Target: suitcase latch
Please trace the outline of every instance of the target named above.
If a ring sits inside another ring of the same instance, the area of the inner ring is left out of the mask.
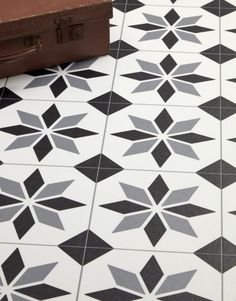
[[[56,24],[58,25],[57,32],[57,39],[58,43],[65,43],[70,41],[77,40],[84,38],[84,28],[83,24],[72,24],[72,18],[70,17],[64,17],[56,19]]]

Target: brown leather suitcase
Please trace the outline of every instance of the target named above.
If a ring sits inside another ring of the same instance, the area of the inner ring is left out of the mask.
[[[98,56],[107,54],[109,49],[109,20],[112,16],[112,4],[111,0],[0,0],[0,78],[46,67],[78,60],[94,56]]]

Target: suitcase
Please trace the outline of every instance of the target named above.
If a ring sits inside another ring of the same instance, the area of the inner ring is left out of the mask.
[[[15,75],[29,71],[96,56],[104,55],[108,53],[109,49],[109,20],[112,16],[112,4],[111,0],[0,0],[0,78]]]

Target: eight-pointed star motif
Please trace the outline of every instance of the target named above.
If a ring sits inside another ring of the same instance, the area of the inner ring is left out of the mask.
[[[201,96],[197,90],[194,86],[194,84],[212,80],[214,79],[206,77],[194,73],[201,63],[201,62],[192,63],[188,64],[182,64],[178,66],[176,62],[171,55],[167,55],[160,63],[160,66],[155,63],[141,60],[137,59],[137,62],[143,71],[138,72],[134,73],[124,74],[122,76],[142,82],[131,92],[136,93],[155,90],[158,87],[157,93],[158,92],[165,103],[174,95],[176,91],[196,96]]]
[[[20,239],[38,222],[47,226],[53,227],[60,230],[64,230],[62,222],[58,213],[64,210],[71,209],[85,205],[81,203],[64,197],[63,194],[68,187],[72,184],[73,180],[53,183],[45,184],[45,183],[38,169],[37,169],[25,180],[23,184],[17,182],[6,178],[0,177],[0,187],[1,191],[0,198],[0,222],[6,222],[13,220],[14,227],[19,239]],[[34,220],[36,216],[37,220]]]
[[[90,92],[92,91],[87,81],[90,79],[109,75],[104,73],[89,69],[94,63],[97,59],[90,60],[85,61],[66,64],[45,69],[28,72],[27,74],[35,77],[24,89],[41,87],[50,85],[50,88],[55,98],[57,97],[68,88],[68,86]]]
[[[190,187],[172,191],[171,192],[160,174],[148,188],[148,191],[142,188],[122,183],[120,185],[127,199],[120,201],[103,205],[101,206],[103,207],[122,214],[126,216],[121,221],[113,232],[114,233],[141,228],[143,227],[149,239],[153,246],[156,246],[167,230],[165,225],[167,225],[169,229],[189,236],[198,237],[187,218],[199,216],[214,212],[190,203],[193,195],[199,187]]]
[[[165,276],[162,270],[155,257],[156,256],[152,256],[140,272],[141,273],[137,274],[114,266],[108,265],[110,272],[115,283],[114,287],[109,289],[88,293],[86,295],[94,299],[102,301],[114,300],[121,301],[145,300],[152,301],[158,300],[165,301],[173,301],[180,300],[213,301],[185,291],[188,285],[198,270],[191,270]]]
[[[3,132],[15,135],[17,137],[12,144],[8,146],[6,150],[12,150],[29,147],[33,145],[33,148],[38,160],[40,161],[52,151],[53,147],[73,153],[80,154],[73,139],[98,134],[75,126],[88,114],[80,114],[68,116],[62,118],[55,104],[53,105],[40,116],[21,111],[17,111],[23,125],[21,124],[0,129]]]
[[[201,44],[201,42],[195,34],[205,32],[213,30],[212,29],[196,25],[196,24],[202,16],[194,16],[181,18],[175,10],[171,9],[164,17],[143,13],[144,16],[148,23],[141,24],[129,26],[141,30],[146,32],[139,42],[160,39],[164,42],[166,46],[170,49],[180,40]]]
[[[45,283],[45,279],[52,271],[58,263],[57,262],[41,265],[30,267],[26,267],[22,259],[19,249],[16,249],[2,264],[0,270],[0,301],[19,301],[42,300],[47,300],[58,297],[67,295],[71,294],[68,292],[63,290]]]
[[[152,148],[152,155],[160,168],[164,165],[164,164],[173,153],[193,159],[200,160],[190,144],[193,144],[213,140],[212,138],[195,133],[191,131],[200,119],[193,119],[174,122],[174,121],[166,109],[164,109],[157,117],[154,121],[149,120],[130,115],[129,117],[136,129],[112,134],[113,135],[132,141],[133,143],[123,156],[127,156],[149,152]]]

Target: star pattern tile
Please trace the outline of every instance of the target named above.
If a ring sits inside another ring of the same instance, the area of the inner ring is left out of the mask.
[[[219,54],[213,54],[213,60],[209,60],[205,55],[185,53],[186,54],[148,51],[140,51],[128,55],[118,60],[115,80],[114,83],[114,92],[125,98],[128,96],[132,103],[137,104],[173,105],[196,106],[206,102],[206,99],[212,99],[216,97],[220,94],[219,87]]]
[[[31,301],[35,300],[76,301],[131,301],[135,300],[150,301],[235,301],[236,255],[236,208],[235,204],[236,174],[236,95],[236,0],[112,0],[113,16],[110,20],[110,47],[108,55],[44,68],[0,80],[0,301]]]
[[[194,8],[195,15],[194,16],[191,8],[181,7],[172,8],[170,7],[161,7],[145,6],[128,14],[124,26],[125,26],[122,38],[130,43],[135,47],[141,50],[151,50],[149,49],[168,51],[200,52],[203,46],[206,47],[207,45],[212,46],[218,42],[218,38],[217,29],[219,20],[217,16],[212,15],[200,8]]]

